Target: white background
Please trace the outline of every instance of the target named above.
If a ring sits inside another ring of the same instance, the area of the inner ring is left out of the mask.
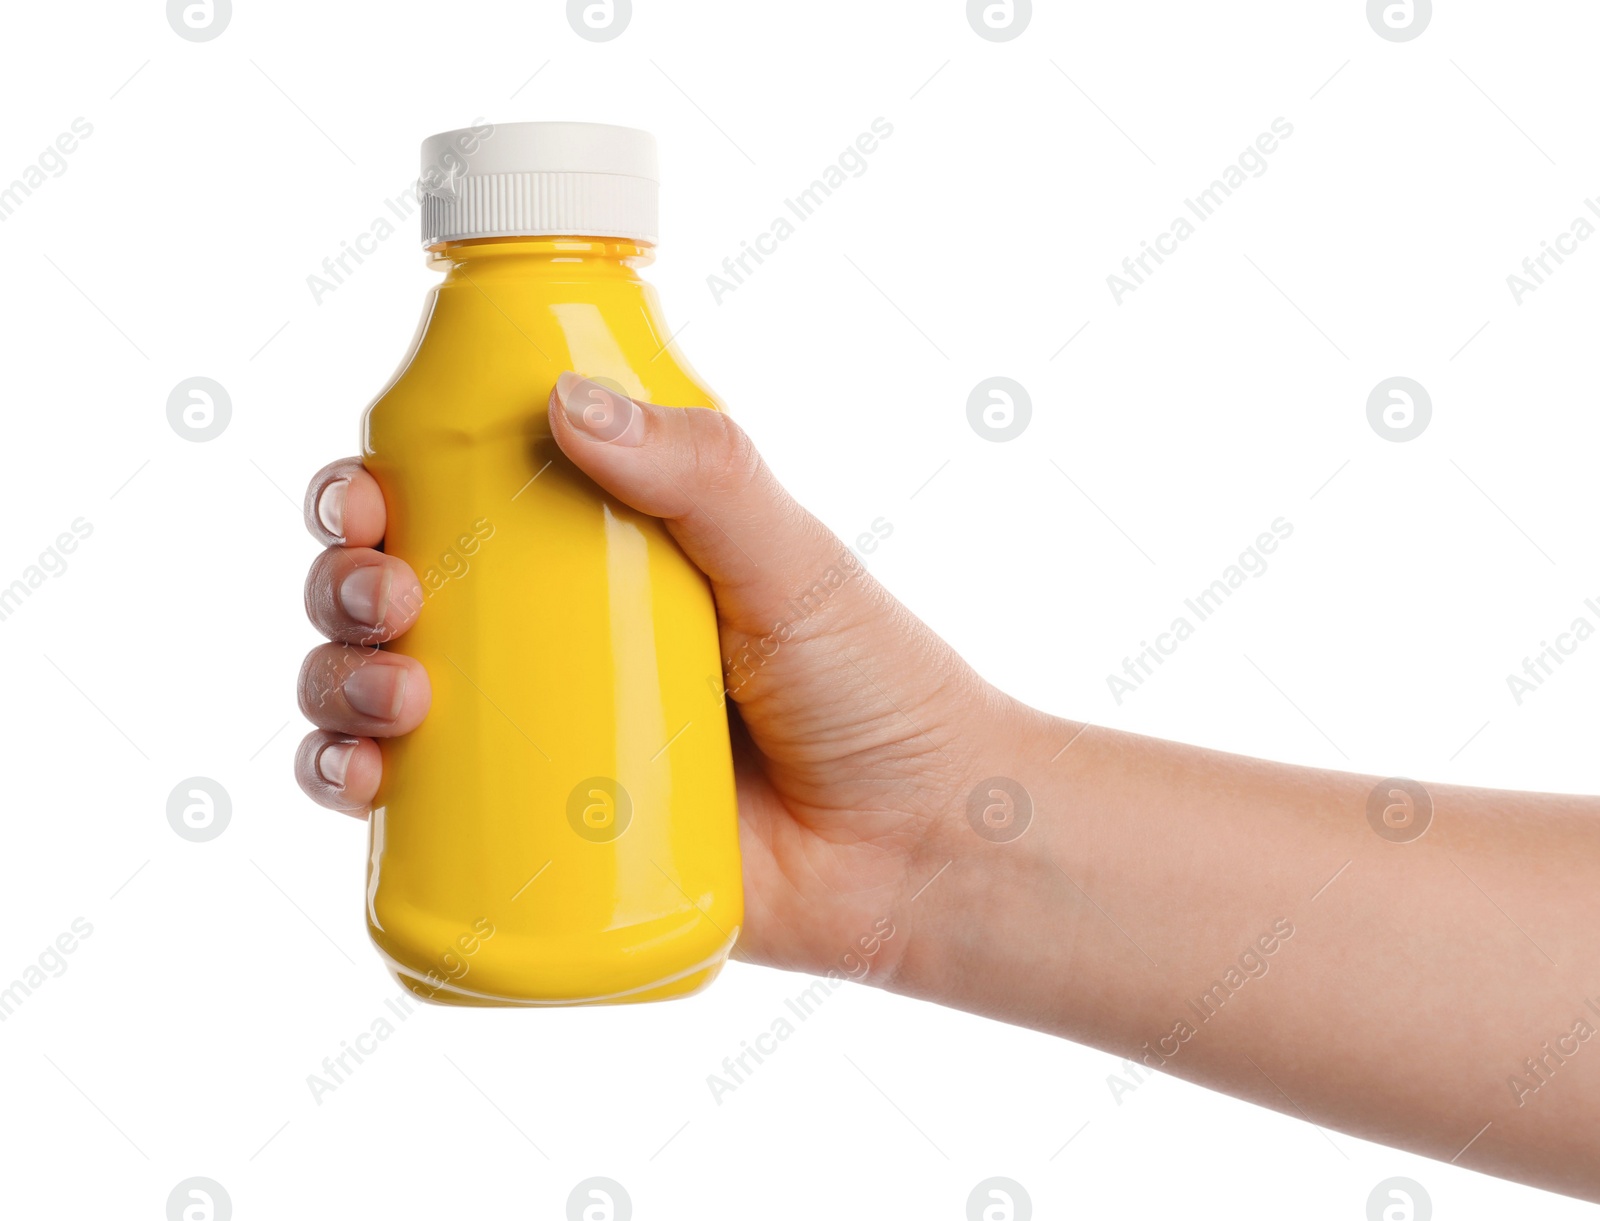
[[[79,916],[95,931],[0,1027],[7,1212],[160,1219],[173,1185],[195,1174],[224,1184],[237,1217],[564,1217],[568,1190],[590,1174],[623,1182],[638,1217],[963,1216],[974,1183],[1003,1174],[1026,1186],[1037,1217],[1208,1214],[1362,1219],[1373,1185],[1401,1173],[1424,1184],[1438,1218],[1583,1215],[1583,1206],[1313,1127],[1161,1077],[1115,1100],[1112,1056],[865,988],[842,988],[739,1090],[714,1103],[705,1079],[810,981],[734,963],[709,993],[681,1005],[547,1012],[426,1009],[318,1105],[305,1078],[378,1016],[394,991],[362,929],[363,825],[311,806],[291,779],[297,664],[316,638],[301,616],[301,580],[314,553],[297,504],[313,470],[354,448],[357,417],[404,353],[430,280],[409,224],[318,305],[306,282],[414,179],[421,137],[475,120],[590,119],[649,127],[662,145],[664,238],[652,277],[691,360],[729,402],[794,492],[846,539],[885,516],[894,534],[869,561],[873,571],[1001,687],[1060,714],[1270,758],[1441,781],[1593,792],[1600,780],[1593,693],[1600,643],[1590,642],[1519,707],[1505,678],[1600,596],[1594,549],[1593,321],[1600,241],[1588,242],[1519,306],[1505,280],[1600,195],[1592,66],[1600,12],[1586,3],[1449,3],[1414,42],[1380,39],[1359,1],[1049,5],[1011,42],[978,38],[959,3],[684,4],[642,0],[615,42],[580,40],[558,3],[240,3],[214,42],[181,40],[155,1],[9,12],[0,184],[20,175],[80,115],[94,132],[2,225],[10,282],[0,305],[9,408],[0,468],[0,586],[19,578],[78,517],[94,532],[0,627],[8,789],[0,932],[0,984],[19,975]],[[1280,515],[1295,528],[1270,565],[1119,707],[1105,679]],[[1105,281],[1281,116],[1295,134],[1144,286],[1117,305]],[[738,291],[716,302],[705,280],[881,115],[895,133]],[[211,843],[186,843],[166,823],[168,792],[198,774],[232,795],[232,824]],[[1419,439],[1394,444],[1368,426],[1368,391],[1396,374],[1424,384],[1435,412]],[[1026,386],[1034,416],[1015,441],[985,441],[966,421],[968,391],[995,374]],[[225,385],[234,415],[221,437],[194,444],[167,424],[167,393],[192,375]],[[1452,1014],[1393,1011],[1390,1022],[1450,1027]]]

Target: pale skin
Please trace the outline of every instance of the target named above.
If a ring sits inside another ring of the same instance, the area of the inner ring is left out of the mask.
[[[1600,1201],[1600,798],[1426,785],[1432,819],[1418,838],[1385,838],[1368,818],[1369,798],[1382,778],[1294,767],[1116,732],[1038,712],[991,686],[865,571],[858,571],[763,664],[730,684],[747,914],[737,953],[744,960],[816,974],[834,970],[886,916],[895,930],[872,954],[866,983],[1059,1035],[1333,1129],[1585,1199]],[[628,426],[597,439],[583,427],[592,385],[565,374],[550,397],[551,430],[564,453],[611,496],[661,519],[712,583],[725,659],[772,631],[789,599],[847,560],[847,548],[783,490],[739,427],[723,413],[624,402]],[[310,653],[300,678],[302,709],[317,726],[296,755],[298,782],[320,804],[365,818],[383,765],[376,740],[412,731],[429,712],[428,676],[414,659],[381,651],[355,667],[340,662],[349,644],[401,636],[424,604],[415,572],[380,551],[386,511],[377,483],[351,458],[319,471],[307,495],[307,524],[326,547],[307,578],[307,613],[331,642]],[[1022,786],[1033,809],[1022,835],[1002,796],[983,783],[998,776]],[[1205,1021],[1191,1004],[1220,982],[1223,1001]]]

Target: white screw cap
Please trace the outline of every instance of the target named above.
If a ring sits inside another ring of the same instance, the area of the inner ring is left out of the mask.
[[[432,135],[421,146],[422,173],[418,183],[423,245],[485,237],[555,235],[622,238],[654,245],[658,236],[658,163],[654,136],[639,129],[583,122],[526,122],[496,125],[486,123]]]

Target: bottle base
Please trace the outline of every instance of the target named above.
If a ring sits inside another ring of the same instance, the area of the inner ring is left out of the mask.
[[[609,995],[536,998],[510,997],[489,995],[450,985],[437,986],[390,964],[390,974],[402,987],[429,1003],[460,1007],[574,1007],[579,1006],[641,1003],[686,998],[707,988],[720,972],[726,960],[726,950],[709,963],[699,965],[683,975],[627,992]]]

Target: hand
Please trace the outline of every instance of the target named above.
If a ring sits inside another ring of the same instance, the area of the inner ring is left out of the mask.
[[[686,553],[710,578],[716,603],[735,755],[746,893],[746,924],[736,953],[740,958],[808,971],[859,971],[861,938],[882,934],[879,922],[892,915],[895,929],[867,964],[876,983],[890,980],[912,937],[902,914],[907,900],[949,856],[929,851],[929,831],[966,803],[983,734],[1020,706],[986,685],[951,649],[874,581],[847,547],[783,490],[740,427],[719,411],[624,402],[625,427],[609,412],[584,414],[599,387],[564,373],[548,403],[552,433],[565,454],[611,496],[663,521]],[[306,586],[307,614],[332,643],[311,651],[300,674],[300,706],[318,728],[301,743],[295,769],[302,788],[321,804],[363,817],[379,785],[382,761],[375,739],[409,733],[428,713],[428,675],[416,660],[371,648],[406,632],[423,602],[417,576],[402,560],[373,550],[385,533],[385,508],[379,486],[354,458],[326,466],[310,483],[306,523],[328,549],[313,563]]]
[[[563,451],[613,497],[660,519],[712,582],[729,685],[748,911],[739,956],[801,971],[858,973],[860,943],[887,916],[895,929],[869,961],[870,983],[1048,1031],[1330,1127],[1600,1201],[1600,1099],[1592,1044],[1600,1013],[1591,964],[1600,959],[1600,803],[1596,799],[1431,786],[1429,834],[1401,845],[1373,832],[1367,809],[1377,778],[1272,764],[1055,720],[994,691],[863,571],[843,545],[781,489],[738,426],[719,412],[628,403],[583,417],[603,390],[564,373],[550,402],[551,428]],[[376,483],[350,460],[323,470],[307,497],[312,531],[334,546],[313,565],[306,598],[313,621],[337,643],[313,651],[301,675],[301,705],[321,728],[301,745],[300,783],[323,804],[361,812],[376,792],[382,760],[372,739],[410,731],[428,711],[428,677],[414,660],[358,647],[405,632],[419,593],[406,565],[370,549],[384,534],[384,507]],[[967,814],[968,797],[985,777],[1003,777],[1030,796],[1026,835],[995,835]],[[1448,1014],[1448,1023],[1396,1021],[1394,1014]]]

